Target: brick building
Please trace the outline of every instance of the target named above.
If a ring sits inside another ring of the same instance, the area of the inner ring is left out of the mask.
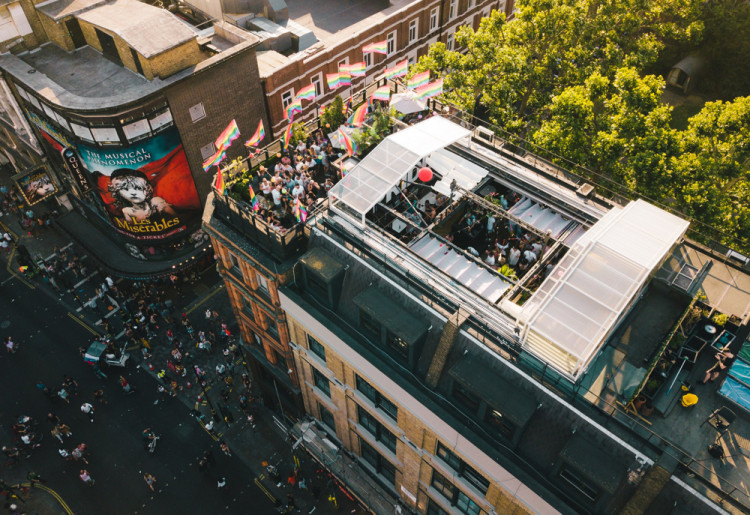
[[[406,58],[411,65],[428,51],[428,46],[440,40],[453,49],[455,33],[463,24],[478,28],[479,20],[493,9],[504,11],[509,17],[513,11],[513,0],[402,0],[392,1],[376,0],[330,0],[323,2],[304,0],[289,0],[270,3],[189,0],[190,5],[212,16],[225,19],[257,35],[262,41],[258,48],[258,62],[266,106],[273,134],[279,135],[289,122],[284,118],[285,110],[300,89],[312,83],[316,89],[317,101],[303,104],[303,112],[295,116],[295,121],[306,121],[317,117],[320,106],[328,105],[337,94],[345,98],[382,77],[383,70]],[[359,78],[354,76],[351,87],[332,89],[326,84],[326,74],[336,73],[340,64],[350,64],[363,61],[367,64],[367,76]],[[387,41],[387,55],[362,52],[362,46],[379,41]]]
[[[331,189],[325,205],[283,234],[266,225],[246,204],[221,195],[208,200],[203,223],[221,257],[221,266],[265,402],[298,420],[291,430],[294,437],[373,511],[385,514],[398,503],[418,513],[658,513],[676,508],[685,513],[743,512],[748,498],[740,496],[743,467],[720,478],[706,464],[708,444],[715,441],[712,411],[728,402],[714,387],[700,390],[701,401],[696,411],[680,408],[681,389],[669,384],[693,385],[714,359],[710,351],[686,369],[666,350],[677,331],[692,336],[702,326],[682,324],[702,291],[706,311],[728,314],[735,321],[725,327],[741,343],[747,336],[748,299],[742,288],[727,287],[718,277],[734,277],[742,284],[750,284],[748,272],[684,238],[689,222],[640,200],[620,204],[591,193],[592,188],[534,156],[513,154],[482,130],[435,117],[390,135]],[[504,226],[537,245],[531,268],[503,270],[476,256],[460,232],[473,213],[481,222],[466,227]],[[416,180],[418,169],[427,164],[435,175],[426,185]],[[739,441],[748,435],[747,425],[733,423]],[[427,219],[427,200],[440,206],[436,215]],[[649,378],[659,376],[663,387],[651,389]],[[408,216],[415,206],[422,216]]]
[[[60,225],[111,273],[129,277],[146,277],[168,273],[212,258],[207,238],[200,230],[200,214],[211,182],[201,163],[216,151],[213,141],[234,118],[242,135],[251,136],[261,119],[267,124],[257,69],[255,50],[259,38],[222,21],[198,29],[169,12],[135,0],[89,0],[75,1],[61,0],[35,5],[23,3],[28,35],[3,43],[10,52],[0,56],[0,68],[5,82],[2,90],[3,104],[16,104],[22,116],[12,130],[35,150],[28,130],[46,159],[14,167],[18,184],[23,188],[40,178],[54,184],[58,200],[74,209],[59,219]],[[140,183],[148,199],[128,200],[122,190],[129,183]],[[229,159],[246,155],[239,141],[228,152]]]

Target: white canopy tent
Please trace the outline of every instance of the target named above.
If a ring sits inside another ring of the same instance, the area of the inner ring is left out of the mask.
[[[332,209],[357,217],[361,225],[365,225],[365,215],[379,202],[401,181],[405,179],[420,160],[439,150],[470,136],[470,131],[439,116],[435,116],[388,136],[329,191]]]
[[[642,200],[629,203],[624,209],[614,208],[581,236],[523,307],[518,320],[523,327],[523,347],[544,361],[574,382],[581,375],[628,310],[652,274],[687,230],[689,223]]]

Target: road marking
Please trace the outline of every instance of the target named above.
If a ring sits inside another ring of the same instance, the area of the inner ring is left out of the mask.
[[[256,477],[254,481],[254,482],[263,493],[270,499],[272,503],[276,504],[276,499],[262,484],[259,479],[259,478]]]
[[[13,276],[27,286],[32,290],[36,288],[36,286],[28,281],[18,274],[12,269],[12,261],[16,250],[15,245],[11,250],[8,260],[7,267],[7,271]]]
[[[66,503],[57,492],[46,486],[38,482],[32,489],[40,489],[49,493],[57,500],[60,505],[68,515],[74,515],[73,511],[70,509]],[[30,488],[31,487],[30,483],[23,483],[13,486],[18,486],[26,488]]]
[[[68,316],[73,320],[93,334],[99,337],[99,333],[90,327],[83,321],[77,317],[77,316],[70,312],[67,312]]]
[[[186,312],[188,315],[217,293],[223,288],[225,284],[221,283],[215,287],[212,291],[201,299],[200,299],[190,308]]]

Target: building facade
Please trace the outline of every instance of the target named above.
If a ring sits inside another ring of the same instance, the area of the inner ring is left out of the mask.
[[[72,210],[61,218],[60,225],[112,274],[136,278],[165,274],[212,259],[207,238],[200,229],[201,212],[211,181],[202,169],[202,162],[217,151],[213,141],[233,118],[244,135],[250,135],[265,117],[255,55],[256,37],[219,21],[206,36],[170,12],[133,0],[119,0],[112,2],[50,2],[26,12],[37,38],[25,39],[0,58],[6,97],[17,105],[23,118],[13,122],[16,136],[27,141],[30,130],[44,156],[43,172]],[[228,151],[229,159],[247,154],[239,143]]]
[[[723,480],[699,463],[714,430],[706,423],[698,429],[687,421],[706,416],[724,400],[702,390],[703,411],[680,411],[680,389],[667,387],[673,376],[688,385],[704,366],[670,369],[665,387],[642,398],[647,411],[633,411],[630,401],[651,373],[645,363],[664,353],[663,335],[675,333],[696,301],[696,288],[705,287],[707,307],[735,315],[737,335],[748,333],[744,307],[724,302],[728,292],[714,292],[704,270],[680,281],[680,256],[696,253],[731,275],[740,270],[684,238],[689,223],[639,199],[622,205],[592,194],[590,185],[570,182],[552,166],[535,157],[513,154],[481,130],[433,117],[414,126],[397,130],[367,156],[368,166],[354,168],[330,190],[325,206],[283,234],[264,224],[248,206],[221,195],[209,199],[203,223],[222,259],[222,274],[231,293],[246,350],[255,358],[265,398],[272,406],[285,405],[282,383],[298,399],[292,435],[375,512],[386,512],[396,504],[418,513],[654,513],[675,508],[685,513],[721,513],[717,498],[730,495]],[[470,249],[490,230],[512,231],[525,253],[522,263],[509,260],[503,272],[488,256],[478,257]],[[435,174],[426,185],[418,184],[417,171],[427,164]],[[403,198],[411,199],[423,216],[412,216]],[[439,205],[438,212],[427,219],[428,202]],[[464,225],[478,232],[462,236]]]

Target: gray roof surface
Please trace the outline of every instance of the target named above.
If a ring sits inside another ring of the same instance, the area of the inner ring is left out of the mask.
[[[176,17],[168,11],[134,0],[115,0],[113,3],[102,5],[78,15],[78,18],[117,35],[142,55],[147,58],[158,55],[196,37],[196,33]]]
[[[328,253],[325,249],[317,247],[306,253],[300,260],[307,268],[314,272],[322,279],[327,282],[335,278],[338,274],[344,270],[344,265]]]
[[[494,372],[492,368],[488,366],[487,361],[475,355],[466,355],[450,369],[449,374],[455,379],[469,388],[483,399],[492,407],[496,409],[518,426],[524,426],[529,420],[536,409],[536,402],[534,398],[524,393]]]
[[[578,434],[574,434],[562,450],[560,456],[588,479],[610,493],[615,491],[625,471],[626,466],[609,454],[601,450],[595,443]]]
[[[98,5],[105,3],[108,0],[57,0],[59,1],[39,6],[37,6],[37,9],[55,21],[57,21],[68,16],[79,14]]]
[[[427,330],[428,326],[423,320],[408,312],[395,300],[391,298],[374,286],[363,291],[354,298],[352,302],[380,322],[390,331],[400,337],[409,344],[415,343]]]

